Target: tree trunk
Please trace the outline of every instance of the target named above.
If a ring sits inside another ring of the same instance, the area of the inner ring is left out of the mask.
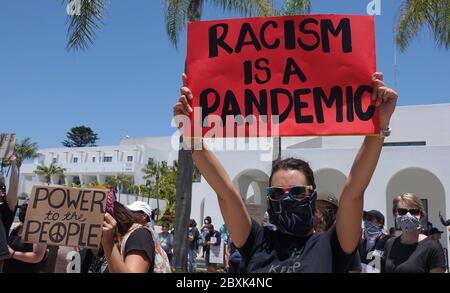
[[[191,209],[192,192],[193,162],[191,150],[185,150],[179,149],[178,158],[179,165],[176,186],[175,222],[174,229],[175,229],[174,242],[173,265],[176,271],[187,272],[188,254],[188,233]],[[201,20],[203,0],[191,0],[188,12],[188,21],[197,21]],[[185,63],[185,73],[187,68]]]

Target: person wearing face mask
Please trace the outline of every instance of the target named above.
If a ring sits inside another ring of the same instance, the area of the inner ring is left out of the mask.
[[[314,213],[317,194],[313,171],[307,162],[294,158],[280,160],[274,163],[268,184],[267,199],[269,217],[277,229],[273,231],[264,228],[257,222],[251,219],[240,194],[217,157],[200,141],[186,137],[183,142],[188,149],[192,150],[192,156],[195,164],[206,180],[216,193],[224,221],[228,228],[231,238],[241,254],[243,272],[293,272],[347,272],[358,246],[361,235],[361,227],[364,193],[375,170],[382,148],[384,139],[389,133],[390,118],[396,107],[397,93],[384,85],[382,73],[376,73],[372,75],[373,89],[372,99],[375,107],[379,108],[379,118],[380,136],[367,136],[355,158],[353,165],[342,192],[336,222],[328,231],[322,234],[314,233]],[[183,75],[184,86],[180,89],[181,96],[173,108],[174,120],[180,122],[194,111],[190,105],[194,96],[187,86],[188,77]],[[191,146],[201,145],[201,148]]]
[[[443,251],[441,245],[432,238],[420,233],[421,229],[421,221],[425,215],[423,207],[419,197],[411,193],[404,193],[393,199],[393,214],[395,218],[396,224],[402,230],[402,234],[398,237],[389,239],[386,243],[384,257],[382,264],[382,272],[389,273],[441,273],[445,272],[445,260]]]
[[[209,229],[209,225],[212,224],[212,220],[210,216],[206,216],[204,220],[204,223],[201,229],[200,228],[202,238],[204,243],[202,249],[202,257],[205,258],[205,254],[207,250],[207,247],[205,239],[207,234],[208,234]]]
[[[363,239],[360,244],[359,248],[359,252],[363,266],[363,272],[368,273],[379,273],[381,266],[381,259],[383,255],[386,242],[390,237],[386,234],[383,233],[383,229],[385,221],[384,215],[380,212],[376,210],[372,210],[364,213],[363,220],[364,229],[363,230]]]

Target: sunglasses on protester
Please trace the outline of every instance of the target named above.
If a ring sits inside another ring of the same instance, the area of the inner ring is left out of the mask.
[[[309,196],[311,191],[315,190],[312,186],[302,185],[295,185],[297,186],[281,187],[268,187],[267,190],[267,194],[268,198],[272,201],[279,201],[283,199],[287,196],[288,196],[292,199],[299,201],[303,200]]]
[[[397,209],[397,213],[398,215],[403,216],[407,214],[408,212],[412,215],[415,216],[419,216],[421,214],[420,209],[415,209],[417,208],[412,209],[398,208]]]

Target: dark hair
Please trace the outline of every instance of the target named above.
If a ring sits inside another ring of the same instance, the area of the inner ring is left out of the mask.
[[[196,221],[194,219],[190,219],[190,223],[189,226],[192,227],[196,227],[197,225]]]
[[[141,222],[138,216],[126,207],[116,200],[114,203],[114,218],[117,222],[117,225],[118,233],[123,236],[130,229],[133,224]]]
[[[165,222],[162,224],[162,227],[165,227],[170,228],[170,227],[169,223]]]
[[[0,192],[5,193],[7,192],[7,189],[5,184],[4,183],[0,183]]]
[[[210,225],[212,222],[212,220],[210,216],[206,216],[204,220],[204,221],[207,220],[208,220]]]
[[[307,180],[307,185],[312,185],[315,190],[316,186],[314,178],[314,174],[308,163],[302,160],[293,158],[286,158],[288,159],[280,160],[276,161],[274,165],[272,167],[271,174],[269,180],[269,184],[271,187],[272,183],[272,178],[275,173],[280,170],[295,170],[299,171],[304,174]]]
[[[338,209],[335,205],[329,202],[326,202],[322,200],[317,200],[315,209],[314,218],[314,230],[317,232],[323,233],[329,230],[335,222]]]

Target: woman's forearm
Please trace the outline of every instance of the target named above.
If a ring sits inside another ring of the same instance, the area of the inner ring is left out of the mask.
[[[106,259],[108,264],[108,268],[109,272],[114,273],[129,273],[130,271],[123,260],[119,250],[116,245],[112,244],[110,245],[104,246],[104,251]]]
[[[7,201],[8,205],[11,210],[15,210],[16,204],[17,204],[18,184],[18,174],[16,165],[12,165],[10,171],[11,173],[7,195]]]
[[[203,147],[203,150],[197,150],[193,152],[193,158],[196,165],[202,175],[217,194],[219,204],[223,218],[230,232],[231,237],[237,246],[240,247],[245,244],[251,229],[251,220],[241,196],[234,186],[228,174],[221,163],[217,158],[213,152]]]
[[[381,152],[384,139],[379,137],[366,137],[355,159],[341,196],[336,222],[336,230],[341,247],[346,253],[352,253],[358,245],[360,238],[363,209],[363,195],[371,179],[377,165]]]
[[[43,259],[45,255],[46,249],[46,245],[37,244],[33,244],[33,251],[29,252],[25,252],[15,251],[12,254],[12,258],[15,260],[21,261],[22,262],[35,264],[41,262]]]
[[[344,188],[346,191],[343,195],[357,198],[361,197],[369,184],[378,163],[382,148],[384,140],[383,138],[375,136],[367,136],[364,141],[357,155],[356,156],[349,175],[346,183]]]

